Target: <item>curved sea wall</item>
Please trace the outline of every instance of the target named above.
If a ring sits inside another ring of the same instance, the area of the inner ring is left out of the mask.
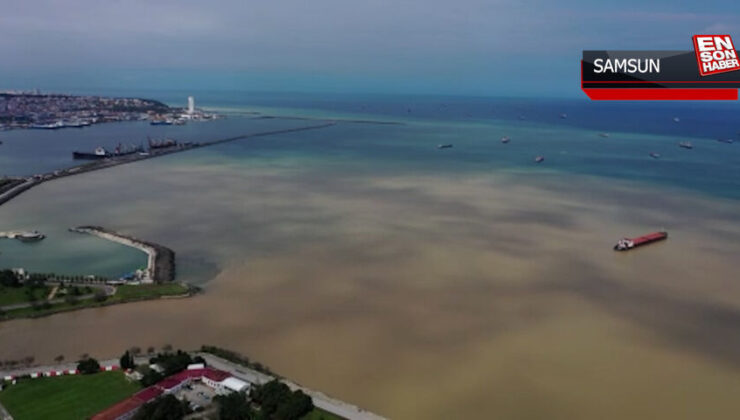
[[[175,280],[176,267],[175,262],[175,252],[171,249],[161,245],[139,239],[131,236],[125,235],[97,226],[81,226],[68,229],[72,232],[95,235],[95,236],[136,248],[144,252],[148,255],[148,261],[145,282],[162,283],[171,282]]]

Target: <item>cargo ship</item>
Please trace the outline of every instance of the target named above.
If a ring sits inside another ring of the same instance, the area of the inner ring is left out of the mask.
[[[149,139],[148,140],[149,148],[150,150],[155,149],[159,149],[173,147],[178,145],[177,141],[176,141],[172,139],[165,139],[160,141]]]
[[[618,243],[614,246],[614,250],[619,251],[625,251],[630,250],[636,247],[667,239],[668,235],[666,231],[657,231],[649,234],[634,238],[624,238],[618,241]]]
[[[437,149],[444,149],[451,148],[454,146],[451,144],[439,144],[438,146],[437,144]]]
[[[682,141],[684,142],[679,142],[679,147],[687,149],[693,149],[693,146],[691,142],[687,141]]]
[[[104,159],[112,156],[107,150],[102,147],[97,147],[92,153],[88,152],[84,152],[74,151],[73,154],[73,159],[80,160],[87,160]]]
[[[77,151],[73,152],[73,158],[79,160],[91,160],[125,156],[137,153],[143,152],[144,150],[142,146],[131,146],[128,148],[123,148],[120,143],[114,150],[113,153],[108,152],[104,147],[97,147],[93,153],[85,152],[79,152]]]

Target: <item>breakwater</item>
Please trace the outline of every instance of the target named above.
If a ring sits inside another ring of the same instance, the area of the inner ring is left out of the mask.
[[[146,154],[135,154],[108,158],[54,171],[49,173],[39,174],[25,178],[14,178],[0,184],[0,206],[24,192],[45,182],[61,178],[109,168],[116,166],[164,156],[171,154],[209,146],[251,138],[325,128],[335,125],[335,121],[321,124],[247,134],[221,139],[197,143],[179,144],[169,148],[151,150]]]
[[[140,250],[148,255],[148,261],[143,283],[163,283],[175,281],[176,266],[175,261],[175,252],[169,248],[150,242],[126,235],[97,226],[81,226],[68,229],[72,232],[92,235],[129,246]]]

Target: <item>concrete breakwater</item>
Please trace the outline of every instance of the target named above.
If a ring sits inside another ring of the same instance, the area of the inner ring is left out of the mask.
[[[152,150],[147,154],[136,154],[121,156],[116,156],[105,159],[54,171],[49,173],[39,174],[25,178],[14,178],[4,183],[0,183],[0,206],[28,190],[45,182],[60,178],[84,173],[162,156],[208,146],[250,138],[325,128],[335,125],[335,122],[328,122],[323,124],[253,133],[222,139],[199,143],[179,144],[170,148]]]
[[[144,252],[148,255],[148,261],[145,276],[142,282],[147,283],[163,283],[175,281],[176,266],[175,261],[175,252],[169,248],[154,243],[141,240],[131,236],[125,235],[97,226],[81,226],[68,229],[72,232],[92,235],[138,249]]]

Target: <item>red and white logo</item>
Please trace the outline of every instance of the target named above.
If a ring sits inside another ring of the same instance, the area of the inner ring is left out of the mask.
[[[740,70],[740,64],[736,50],[732,41],[730,35],[694,35],[693,39],[700,75],[704,76],[732,71]]]

